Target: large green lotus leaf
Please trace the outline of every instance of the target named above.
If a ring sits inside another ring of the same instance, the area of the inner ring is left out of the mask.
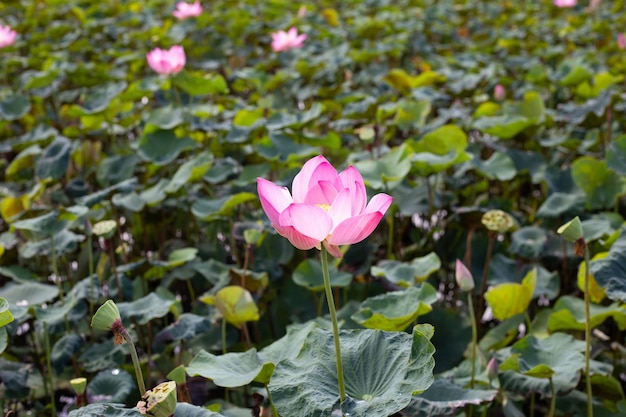
[[[508,181],[514,178],[517,172],[514,162],[509,156],[504,153],[495,151],[488,159],[484,161],[479,158],[474,158],[473,163],[476,165],[476,169],[482,174],[489,179],[496,179],[502,181]]]
[[[119,369],[105,370],[100,372],[88,383],[86,393],[90,403],[105,402],[124,402],[130,393],[137,388],[133,377],[126,371]]]
[[[532,91],[525,92],[522,100],[519,105],[519,110],[520,114],[536,123],[543,121],[545,113],[545,107],[544,102],[538,92]]]
[[[585,310],[584,301],[580,298],[569,296],[563,296],[558,299],[553,308],[553,311],[548,320],[548,329],[552,332],[560,330],[576,330],[583,331],[585,328]],[[596,327],[610,317],[613,317],[620,330],[626,329],[626,308],[620,307],[618,303],[614,303],[608,306],[603,306],[595,304],[590,304],[590,324],[592,328]]]
[[[420,100],[416,101],[410,100],[401,100],[398,104],[395,116],[393,120],[394,124],[398,126],[402,129],[418,128],[423,126],[432,108],[430,101],[426,100]]]
[[[50,236],[64,229],[68,224],[66,221],[59,218],[59,212],[55,210],[40,216],[14,222],[13,225],[17,230],[33,232],[38,236]]]
[[[175,160],[181,152],[196,148],[197,145],[195,141],[188,137],[178,138],[172,130],[159,130],[146,134],[139,139],[139,145],[137,149],[138,155],[146,161],[162,166],[169,164]]]
[[[598,97],[587,100],[584,104],[580,105],[573,101],[567,102],[559,106],[560,113],[555,118],[555,120],[573,124],[582,125],[587,127],[598,126],[606,122],[605,111],[611,106],[613,93],[610,88],[601,92]]]
[[[222,158],[216,160],[203,177],[203,181],[204,180],[211,184],[218,184],[230,178],[236,177],[240,173],[242,169],[241,165],[236,161],[231,158]]]
[[[192,213],[201,220],[208,221],[216,220],[222,216],[230,215],[235,208],[240,205],[248,202],[257,200],[258,197],[254,194],[249,192],[242,192],[216,199],[200,199],[195,202],[194,203],[191,208]]]
[[[181,165],[171,179],[164,191],[167,193],[174,193],[176,192],[187,183],[198,181],[209,169],[213,160],[213,156],[207,152],[203,152]]]
[[[411,160],[413,153],[409,147],[404,145],[392,149],[386,154],[380,158],[358,161],[353,164],[358,169],[367,185],[376,190],[380,190],[384,188],[392,189],[401,183],[404,178],[409,172],[411,168]]]
[[[215,305],[221,314],[228,322],[236,327],[241,328],[244,323],[259,320],[259,310],[249,291],[242,287],[234,285],[230,285],[221,289],[216,293],[214,297],[208,297],[202,301]]]
[[[161,129],[167,130],[172,129],[184,123],[183,109],[169,105],[151,111],[148,115],[146,122],[147,123],[154,125]]]
[[[54,243],[55,253],[58,257],[64,254],[73,252],[76,248],[78,244],[84,240],[84,236],[75,233],[66,229],[59,232],[54,235]],[[22,245],[19,251],[21,257],[28,259],[38,256],[51,254],[51,238],[47,238],[36,242],[29,241]]]
[[[104,342],[91,345],[79,356],[78,361],[87,372],[94,372],[106,369],[120,368],[128,356],[128,349],[127,344],[114,344],[113,338],[109,338]]]
[[[35,282],[16,284],[10,283],[0,288],[0,297],[6,299],[10,306],[16,305],[25,306],[36,306],[50,301],[57,297],[58,293],[58,289],[56,286],[43,284]]]
[[[559,84],[566,86],[576,86],[592,77],[593,73],[587,66],[579,65],[570,66],[566,63],[558,70],[562,76],[559,81]]]
[[[96,176],[99,183],[103,186],[109,186],[112,184],[117,184],[130,178],[133,177],[136,166],[140,159],[134,155],[116,155],[103,159],[98,165],[96,172]]]
[[[626,229],[622,228],[618,237],[611,247],[608,254],[605,258],[591,261],[589,270],[599,285],[605,289],[607,295],[610,299],[623,302],[626,301]]]
[[[42,306],[32,306],[30,310],[32,314],[36,317],[38,321],[49,324],[53,324],[60,321],[63,321],[64,317],[77,305],[77,299],[73,296],[67,296],[62,303],[61,301],[53,305],[46,305],[44,309]]]
[[[35,162],[35,157],[40,155],[43,152],[39,145],[35,144],[35,145],[30,146],[23,150],[16,156],[13,159],[8,166],[5,171],[5,175],[9,178],[19,173],[22,169],[32,168]]]
[[[517,336],[519,332],[519,327],[524,321],[524,314],[519,314],[503,321],[494,327],[489,329],[479,342],[478,346],[485,352],[494,351],[509,345]]]
[[[522,115],[502,115],[504,116],[481,117],[473,123],[473,128],[477,129],[485,133],[504,139],[508,139],[512,138],[527,128],[534,125],[535,122]]]
[[[387,332],[376,330],[346,330],[340,332],[341,348],[347,399],[342,405],[343,414],[356,417],[387,416],[399,411],[408,405],[413,395],[424,391],[433,383],[434,347],[416,325],[412,335],[401,332]],[[338,406],[339,398],[333,338],[331,331],[316,329],[309,334],[299,356],[293,360],[286,360],[277,365],[269,385],[275,405],[280,414],[292,417],[327,417]]]
[[[415,154],[412,159],[416,168],[425,175],[439,172],[455,164],[469,160],[471,157],[465,152],[468,142],[466,133],[459,127],[455,125],[445,125],[427,133],[419,140],[411,143],[411,147]],[[419,158],[423,154],[432,154],[438,160],[433,160],[433,158]]]
[[[497,285],[486,292],[484,298],[492,309],[494,317],[501,321],[505,320],[521,313],[525,312],[529,305],[535,289],[537,278],[537,273],[536,269],[531,269],[520,284],[516,283],[505,283]]]
[[[548,196],[548,197],[539,208],[536,214],[537,218],[558,218],[568,214],[575,214],[583,212],[586,199],[585,195],[581,193],[566,193],[556,192]]]
[[[0,327],[6,326],[7,324],[11,323],[14,319],[14,318],[9,308],[9,302],[4,298],[0,298]]]
[[[408,407],[404,409],[400,414],[413,417],[430,417],[453,416],[459,409],[469,405],[479,405],[483,403],[492,401],[497,394],[498,390],[489,390],[465,389],[445,378],[438,378],[433,383],[426,391],[413,397]]]
[[[608,167],[623,175],[626,175],[626,135],[621,135],[611,140],[606,150],[606,161]]]
[[[502,388],[508,391],[527,394],[533,392],[541,392],[549,396],[550,391],[548,378],[551,377],[554,384],[555,392],[560,393],[567,392],[576,387],[580,376],[580,372],[585,366],[584,352],[585,342],[575,339],[570,335],[562,333],[555,333],[544,339],[539,339],[532,335],[526,336],[517,342],[509,349],[498,352],[501,357],[499,374]]]
[[[257,153],[261,156],[268,160],[277,160],[287,163],[292,162],[301,161],[319,153],[319,148],[302,143],[280,131],[276,130],[270,132],[269,137],[259,144],[257,148]]]
[[[301,126],[318,118],[322,113],[323,109],[323,105],[316,101],[308,110],[300,112],[294,114],[276,113],[269,117],[266,125],[268,130],[274,130],[283,129],[287,127],[294,127]]]
[[[210,327],[210,324],[208,319],[192,313],[183,313],[174,323],[170,324],[157,333],[154,339],[155,344],[157,343],[162,344],[166,341],[173,341],[188,340],[208,331]]]
[[[6,97],[0,101],[0,119],[9,120],[15,120],[20,118],[28,113],[31,109],[31,103],[28,97],[21,94],[13,94]]]
[[[92,417],[96,416],[101,417],[142,417],[145,415],[140,413],[136,407],[130,408],[125,408],[124,404],[106,403],[92,403],[94,404],[89,404],[69,412],[68,417]]]
[[[0,327],[0,354],[2,354],[6,349],[8,345],[8,334],[6,328],[2,327]]]
[[[165,191],[169,184],[170,180],[166,178],[161,178],[158,182],[151,187],[143,190],[138,196],[144,201],[144,203],[150,207],[154,207],[163,201],[167,196]]]
[[[83,97],[83,106],[77,105],[73,106],[70,112],[71,116],[80,116],[98,113],[107,109],[111,103],[112,100],[117,97],[126,89],[127,85],[126,81],[118,81],[101,84],[89,90]]]
[[[215,412],[199,406],[194,405],[184,402],[178,402],[173,417],[226,417],[225,415]],[[248,411],[250,409],[245,409]]]
[[[77,334],[70,333],[63,336],[55,343],[50,354],[52,364],[58,374],[63,373],[63,368],[67,365],[69,360],[73,358],[80,350],[84,343],[83,339]]]
[[[130,192],[132,193],[124,194],[119,193],[113,195],[111,199],[112,202],[115,206],[122,207],[132,212],[140,212],[145,206],[145,202],[136,192]]]
[[[404,287],[409,287],[413,285],[417,282],[420,283],[424,281],[433,273],[437,271],[441,268],[441,261],[436,253],[432,252],[424,256],[415,258],[409,263],[390,260],[383,260],[376,266],[371,266],[371,272],[372,276],[386,279],[394,283]]]
[[[132,192],[134,188],[137,183],[137,178],[133,177],[93,193],[76,199],[76,203],[84,206],[91,207],[108,197],[111,192],[118,191],[125,194],[126,193]]]
[[[324,285],[321,262],[313,259],[306,259],[299,264],[294,271],[292,277],[295,283],[312,291],[320,291],[324,290]],[[331,286],[336,287],[345,287],[349,286],[352,280],[352,275],[348,273],[339,271],[336,266],[331,265],[329,271]]]
[[[257,353],[256,349],[253,348],[245,352],[229,353],[217,356],[202,350],[195,356],[187,367],[187,371],[188,375],[193,376],[199,375],[205,378],[210,379],[218,386],[227,387],[236,387],[248,385],[253,381],[257,381],[263,383],[267,383],[274,369],[275,364],[268,362],[264,363]]]
[[[622,195],[626,190],[626,180],[621,176],[607,166],[607,162],[590,156],[582,156],[574,161],[571,168],[573,180],[580,189],[584,191],[587,197],[587,205],[589,209],[613,208],[618,197]]]
[[[175,86],[179,87],[188,94],[194,96],[220,94],[227,94],[229,90],[226,82],[222,76],[218,74],[211,74],[204,72],[181,71],[172,79]]]
[[[263,348],[259,353],[259,357],[265,362],[270,362],[276,365],[286,359],[293,360],[298,356],[308,335],[315,329],[320,327],[316,322],[310,321],[309,322],[294,324],[288,326],[286,335],[275,341],[271,344]]]
[[[523,258],[536,259],[541,255],[547,242],[547,234],[545,229],[532,226],[527,226],[515,231],[511,236],[511,245],[508,247],[510,252]]]
[[[152,319],[162,317],[169,313],[171,304],[174,304],[174,301],[165,299],[153,292],[150,293],[150,294],[134,301],[130,302],[123,302],[117,304],[120,314],[124,322],[128,322],[133,318],[135,318],[139,324],[146,324]]]
[[[362,302],[358,311],[352,315],[352,319],[365,327],[375,329],[390,331],[403,331],[410,325],[420,316],[432,311],[431,305],[437,301],[437,293],[435,288],[431,285],[427,283],[423,283],[420,287],[410,287],[401,291],[395,291],[368,298]]]
[[[58,179],[65,175],[69,164],[71,147],[71,141],[62,136],[57,136],[45,149],[38,159],[35,170],[37,177],[45,179],[47,178]]]
[[[20,390],[27,386],[28,375],[32,372],[32,364],[31,364],[7,360],[0,356],[0,380],[8,390]]]

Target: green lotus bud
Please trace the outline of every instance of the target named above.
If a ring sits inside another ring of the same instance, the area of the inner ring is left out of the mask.
[[[121,325],[121,317],[118,309],[115,303],[111,300],[107,300],[96,312],[92,318],[91,325],[93,328],[101,330],[112,330],[114,326],[115,322],[119,320]]]
[[[491,381],[495,379],[497,377],[498,373],[498,365],[496,357],[495,356],[491,358],[491,360],[487,363],[486,370],[486,374],[489,380]]]
[[[260,230],[256,229],[247,229],[243,231],[244,238],[246,243],[250,245],[256,245],[260,241],[263,236],[263,234]]]
[[[142,414],[154,417],[169,417],[173,415],[177,404],[177,396],[176,383],[173,381],[169,381],[160,384],[151,390],[149,390],[142,396],[142,400],[138,402],[137,407],[138,411]]]
[[[515,221],[512,216],[505,212],[501,210],[488,210],[482,217],[481,222],[488,230],[500,233],[504,233],[515,226]]]
[[[571,242],[575,242],[580,239],[584,238],[581,221],[577,215],[576,217],[568,222],[557,229],[557,233],[567,240]]]
[[[470,271],[463,263],[463,262],[458,259],[456,261],[455,276],[457,284],[462,292],[469,292],[473,290],[475,286],[474,280],[472,275]]]
[[[70,383],[72,387],[77,395],[83,395],[85,391],[87,383],[87,379],[83,377],[78,377],[80,378],[75,378],[70,380]]]
[[[98,222],[94,225],[92,230],[95,235],[107,239],[112,237],[117,227],[116,221],[112,220],[106,220]]]

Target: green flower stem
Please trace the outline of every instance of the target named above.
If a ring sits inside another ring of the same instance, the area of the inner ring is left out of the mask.
[[[272,410],[272,415],[275,417],[279,417],[279,414],[274,404],[268,384],[265,384],[265,386],[269,402],[271,406]]]
[[[549,410],[548,417],[554,417],[556,405],[556,395],[553,380],[551,376],[549,379],[550,388],[551,392],[551,397],[550,406]]]
[[[337,373],[340,396],[340,402],[343,403],[346,397],[342,363],[338,325],[334,301],[333,294],[331,286],[326,248],[322,244],[321,251],[321,256],[322,268],[326,298],[328,302],[329,309],[333,330],[335,350]]]
[[[140,363],[137,353],[136,348],[128,331],[124,328],[122,335],[124,339],[129,345],[129,349],[133,363],[134,368],[138,385],[140,391],[140,395],[142,398],[146,391],[146,390]]]
[[[49,335],[47,322],[44,321],[43,325],[44,327],[44,342],[46,362],[47,371],[49,381],[50,389],[50,393],[52,408],[52,416],[55,417],[57,416],[55,402],[55,390],[53,370],[51,362],[51,352]]]
[[[470,317],[471,321],[472,334],[471,353],[471,371],[470,388],[474,388],[475,374],[475,366],[477,343],[477,336],[478,338],[477,326],[473,303],[473,291],[467,292],[469,312]]]
[[[50,238],[50,246],[51,260],[53,271],[57,285],[59,293],[59,297],[62,303],[64,302],[64,298],[62,285],[58,270],[56,253],[55,250],[54,236],[51,233]]]
[[[226,331],[226,327],[227,323],[225,318],[222,318],[221,329],[221,335],[222,349],[222,353],[225,354],[227,353],[227,348]]]
[[[589,283],[590,279],[589,275],[590,263],[590,255],[588,247],[585,241],[584,246],[585,276],[584,287],[585,322],[585,367],[586,381],[587,403],[587,417],[593,417],[593,405],[592,401],[593,399],[591,382],[590,367],[591,332],[590,311]]]

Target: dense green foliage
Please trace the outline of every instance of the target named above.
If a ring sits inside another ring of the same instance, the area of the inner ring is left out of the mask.
[[[17,42],[0,50],[0,412],[50,416],[75,408],[71,415],[131,416],[140,397],[127,345],[114,344],[112,333],[90,327],[92,315],[106,300],[113,299],[138,351],[148,389],[170,378],[179,384],[177,416],[249,416],[270,392],[283,417],[328,416],[338,397],[318,250],[298,251],[272,228],[258,201],[255,178],[262,177],[287,187],[306,159],[321,154],[341,170],[351,164],[362,173],[370,195],[384,191],[395,199],[376,232],[332,261],[330,271],[346,351],[347,413],[354,416],[525,415],[587,416],[585,322],[593,328],[589,369],[595,416],[616,416],[625,414],[626,234],[624,227],[626,184],[626,50],[619,49],[617,35],[626,28],[623,0],[558,9],[549,1],[412,0],[290,1],[217,0],[204,2],[201,16],[180,21],[171,16],[175,2],[162,0],[8,0],[0,3],[0,22],[18,31]],[[172,76],[159,76],[147,65],[146,52],[182,44],[188,57],[184,70]],[[273,53],[270,34],[294,26],[308,37],[301,48]],[[577,215],[582,221],[583,242],[592,259],[586,269],[580,240],[575,245],[557,234],[557,229]],[[454,282],[457,258],[468,266],[476,283],[469,299]],[[86,407],[78,408],[70,379],[87,378]],[[477,317],[478,350],[473,354],[471,316]],[[591,305],[586,320],[584,294],[586,271]],[[496,358],[500,369],[487,373],[489,359]],[[495,97],[500,84],[506,97]]]

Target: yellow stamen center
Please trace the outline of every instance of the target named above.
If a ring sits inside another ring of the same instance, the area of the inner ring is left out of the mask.
[[[323,209],[328,212],[331,206],[328,204],[317,204],[315,205]]]

